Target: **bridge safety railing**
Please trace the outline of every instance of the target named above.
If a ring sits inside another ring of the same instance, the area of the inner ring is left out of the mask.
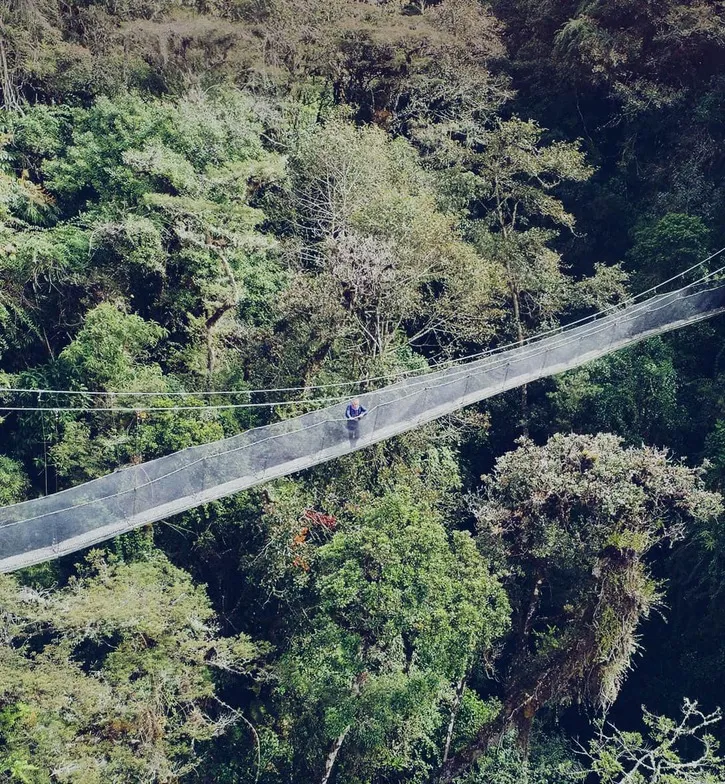
[[[369,413],[359,422],[356,434],[350,431],[344,417],[345,403],[340,403],[212,443],[193,447],[152,461],[123,468],[111,474],[55,494],[0,509],[0,571],[9,571],[73,552],[145,524],[151,523],[272,479],[322,463],[412,429],[467,405],[504,391],[574,367],[645,338],[705,319],[725,309],[725,283],[710,279],[621,308],[534,341],[426,374],[407,378],[360,396]]]

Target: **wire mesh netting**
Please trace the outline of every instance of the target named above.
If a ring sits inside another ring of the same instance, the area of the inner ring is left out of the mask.
[[[400,381],[360,396],[369,413],[354,425],[345,420],[345,402],[259,428],[223,440],[190,448],[152,461],[123,468],[111,474],[55,494],[0,509],[0,572],[7,572],[71,553],[122,533],[281,476],[311,467],[412,429],[475,402],[544,377],[565,371],[651,336],[706,319],[725,310],[725,282],[711,282],[691,285],[609,313],[536,341],[464,364]]]

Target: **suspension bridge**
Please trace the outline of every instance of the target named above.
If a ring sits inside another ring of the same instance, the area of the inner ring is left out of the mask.
[[[344,418],[346,402],[336,402],[308,413],[253,429],[220,441],[189,448],[151,461],[125,467],[110,474],[57,493],[0,508],[0,572],[9,572],[66,555],[136,528],[355,451],[413,429],[479,401],[542,378],[567,371],[645,339],[702,321],[725,311],[725,283],[718,270],[667,293],[656,293],[664,286],[692,271],[687,271],[620,305],[518,344],[466,358],[439,369],[404,377],[359,396],[368,411],[353,437]],[[88,410],[155,410],[138,406],[105,408],[1,406],[0,410],[29,411]],[[349,390],[346,384],[264,391],[309,391],[335,388],[339,396]],[[243,407],[252,403],[209,407]]]

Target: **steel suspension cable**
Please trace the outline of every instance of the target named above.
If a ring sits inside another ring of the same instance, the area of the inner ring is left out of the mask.
[[[468,362],[499,354],[505,351],[535,344],[551,335],[568,333],[575,326],[597,321],[623,308],[625,302],[634,302],[646,294],[650,293],[700,267],[725,251],[725,246],[703,260],[672,277],[620,303],[608,306],[596,313],[532,336],[524,341],[519,341],[469,355],[419,371],[407,371],[355,381],[339,382],[301,387],[286,387],[251,390],[224,390],[216,392],[107,392],[72,390],[55,390],[36,388],[0,388],[0,395],[7,393],[44,394],[119,397],[152,396],[156,397],[222,395],[245,395],[313,390],[355,386],[379,380],[403,379],[417,373],[421,379],[444,368],[459,365],[464,366]],[[339,402],[347,396],[324,397],[277,401],[177,406],[110,406],[94,407],[72,406],[5,406],[0,404],[0,410],[12,412],[53,411],[102,413],[107,412],[132,413],[137,412],[152,413],[176,411],[190,411],[246,409]],[[669,294],[676,294],[705,281],[725,270],[723,266]],[[638,309],[645,305],[646,301],[634,306]]]
[[[68,511],[72,511],[102,501],[107,501],[152,485],[201,463],[211,457],[217,458],[246,450],[258,445],[286,437],[291,433],[284,432],[270,435],[260,440],[216,452],[212,455],[206,455],[132,487],[47,512],[34,516],[3,524],[0,529],[8,528]],[[401,402],[418,394],[421,390],[417,388],[391,400],[375,405],[369,410],[368,416],[376,411]],[[570,340],[548,345],[543,349],[536,346],[537,351],[529,354],[526,347],[516,359],[537,357],[555,348],[568,345],[574,340]],[[502,357],[498,357],[495,362],[486,364],[473,370],[469,367],[464,371],[468,376],[500,367],[511,362]],[[464,372],[459,370],[439,383],[424,387],[423,391],[440,389],[459,381]],[[330,423],[344,420],[343,417],[331,416],[292,432],[297,433],[315,429]],[[609,324],[576,336],[578,338],[598,334],[606,329]],[[634,320],[638,314],[630,314],[625,319],[613,323],[618,324]],[[665,308],[670,303],[664,303],[652,309],[652,312]],[[59,497],[72,492],[75,488],[58,493]],[[704,314],[698,319],[694,319],[691,323],[708,317]],[[686,295],[686,297],[695,296],[699,291]],[[420,382],[409,386],[420,387]],[[677,294],[689,287],[670,294]]]
[[[0,405],[0,410],[37,412],[38,411],[99,413],[104,412],[123,412],[127,413],[154,412],[160,413],[184,410],[201,412],[206,410],[229,409],[261,408],[291,405],[302,405],[324,403],[336,403],[345,400],[349,396],[337,396],[324,398],[310,398],[287,401],[275,401],[260,403],[228,404],[213,404],[207,405],[146,407],[142,406],[124,407],[70,407],[56,406],[50,407],[28,406],[7,407]],[[569,345],[575,341],[605,331],[610,325],[601,319],[592,323],[587,331],[564,330],[559,332],[561,340],[547,345],[544,351]],[[535,357],[544,352],[539,348],[539,341],[526,344],[513,344],[509,350],[521,349],[520,357]],[[434,371],[416,378],[405,386],[414,389],[430,382],[430,377]],[[449,377],[455,379],[470,372],[470,363],[461,365]],[[627,323],[638,316],[642,308],[641,304],[632,308],[622,322]],[[716,272],[674,292],[670,292],[669,296],[679,295],[691,287],[704,281]],[[502,352],[496,351],[480,356],[476,362],[480,362],[489,357],[493,359],[500,356]],[[499,367],[501,362],[486,365],[491,368]],[[649,307],[650,312],[656,312],[661,307]]]

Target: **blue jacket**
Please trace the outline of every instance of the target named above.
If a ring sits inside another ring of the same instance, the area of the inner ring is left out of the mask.
[[[367,413],[367,409],[361,404],[358,409],[354,409],[351,402],[347,407],[345,413],[345,417],[348,419],[355,419],[360,418]]]

